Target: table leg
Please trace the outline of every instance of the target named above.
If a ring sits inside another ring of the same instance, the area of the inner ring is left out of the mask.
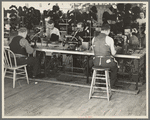
[[[87,56],[87,83],[89,83],[89,56]]]
[[[137,73],[138,79],[136,79],[136,90],[138,90],[138,88],[139,76],[140,72],[139,71],[140,67],[139,69],[140,61],[139,59],[138,62],[138,75]]]
[[[44,67],[44,71],[45,77],[47,77],[46,72],[46,68],[47,64],[46,66],[47,59],[46,55],[45,58]]]
[[[63,55],[61,53],[60,58],[60,66],[64,65],[63,64]]]
[[[144,57],[144,68],[143,72],[144,76],[143,78],[146,82],[146,54]]]

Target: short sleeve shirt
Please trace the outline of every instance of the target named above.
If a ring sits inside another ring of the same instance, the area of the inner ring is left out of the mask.
[[[46,34],[49,39],[53,33],[54,34],[55,34],[59,36],[59,40],[60,38],[60,32],[59,31],[55,26],[51,31],[48,27],[46,30]]]
[[[137,19],[137,23],[138,22],[140,26],[144,23],[146,23],[146,19]]]

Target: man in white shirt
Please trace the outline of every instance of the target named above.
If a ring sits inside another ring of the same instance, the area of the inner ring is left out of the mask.
[[[50,41],[55,42],[56,41],[60,41],[61,39],[60,33],[58,29],[55,27],[54,26],[54,21],[53,20],[49,20],[46,25],[46,33],[45,34],[47,37],[48,43]]]
[[[110,26],[107,24],[103,24],[105,25],[102,25],[101,29],[101,33],[97,36],[93,38],[92,43],[92,47],[94,51],[93,65],[96,66],[104,68],[110,68],[111,72],[111,77],[110,75],[111,80],[110,81],[111,87],[114,87],[115,85],[115,83],[117,79],[117,72],[118,66],[117,68],[117,63],[114,57],[113,57],[116,53],[116,51],[114,45],[114,40],[110,37],[108,36],[110,32]],[[90,62],[89,64],[90,68],[92,65]]]

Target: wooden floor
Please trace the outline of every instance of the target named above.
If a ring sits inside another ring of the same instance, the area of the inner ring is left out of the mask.
[[[4,88],[4,116],[36,116],[59,117],[66,117],[89,118],[99,117],[112,116],[114,117],[125,116],[129,117],[134,116],[146,116],[146,85],[141,85],[143,86],[139,87],[140,91],[138,95],[120,93],[116,92],[113,92],[111,99],[109,102],[105,99],[101,99],[93,98],[89,100],[88,96],[89,94],[89,88],[76,87],[64,85],[41,82],[35,83],[34,81],[30,81],[30,84],[28,85],[25,80],[18,80],[16,83],[16,87],[14,90],[12,87],[12,80],[10,79],[5,79]]]

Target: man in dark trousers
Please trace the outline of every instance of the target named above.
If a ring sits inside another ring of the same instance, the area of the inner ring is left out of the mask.
[[[36,57],[30,57],[29,54],[33,54],[34,56],[35,51],[30,45],[26,39],[25,40],[27,33],[27,29],[25,27],[21,27],[18,31],[18,35],[14,37],[11,41],[9,45],[10,46],[10,50],[16,55],[17,64],[20,65],[26,64],[32,66],[33,68],[32,72],[32,76],[30,76],[34,78],[37,77],[40,72],[40,63],[38,58]]]
[[[93,38],[92,43],[92,47],[94,51],[93,63],[91,62],[90,61],[89,66],[93,66],[91,65],[94,64],[94,66],[98,66],[106,68],[110,68],[111,71],[110,82],[112,89],[115,85],[115,83],[117,79],[117,62],[113,56],[117,53],[116,52],[114,45],[114,40],[110,37],[108,36],[110,32],[110,26],[107,24],[103,24],[105,25],[102,25],[101,29],[101,33],[97,36]]]

